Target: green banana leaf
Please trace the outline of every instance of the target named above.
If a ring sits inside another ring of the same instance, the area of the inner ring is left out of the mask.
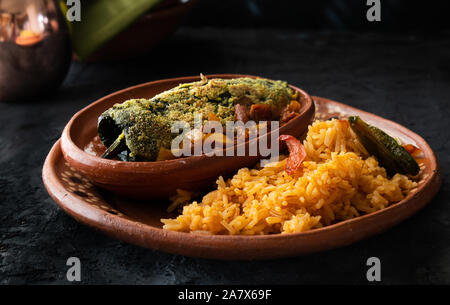
[[[111,39],[135,21],[140,16],[160,2],[162,0],[91,0],[89,1],[82,1],[81,6],[81,21],[68,22],[71,34],[72,44],[74,51],[78,56],[82,60],[86,59],[94,52]],[[61,1],[61,5],[64,15],[66,15],[67,7],[65,7],[65,1]]]

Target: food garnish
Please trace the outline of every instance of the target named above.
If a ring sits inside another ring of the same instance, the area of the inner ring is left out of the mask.
[[[376,157],[381,165],[385,168],[388,174],[392,176],[396,173],[416,175],[420,172],[420,167],[408,151],[393,138],[380,129],[374,126],[372,126],[366,123],[358,116],[352,116],[347,119],[352,129],[358,137],[361,143],[366,149],[368,152]]]
[[[287,160],[285,169],[288,175],[293,175],[297,172],[301,170],[302,164],[306,156],[306,152],[304,147],[299,140],[292,136],[288,135],[281,135],[279,138],[280,141],[285,141],[289,151],[289,156]]]

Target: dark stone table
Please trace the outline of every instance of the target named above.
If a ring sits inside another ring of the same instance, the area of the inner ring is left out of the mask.
[[[119,62],[84,64],[74,63],[60,90],[53,95],[24,104],[0,104],[0,284],[38,283],[66,284],[66,260],[72,256],[80,257],[82,268],[82,283],[171,284],[257,284],[366,283],[366,259],[372,256],[380,257],[382,269],[382,282],[386,284],[405,284],[450,283],[450,159],[449,155],[450,119],[450,32],[433,38],[416,35],[357,34],[328,32],[320,33],[273,30],[220,30],[212,28],[188,28],[184,27],[153,52],[142,58]],[[195,75],[201,73],[245,73],[285,80],[305,89],[310,93],[334,99],[396,121],[423,136],[435,151],[440,162],[444,181],[436,198],[422,211],[385,233],[353,245],[314,255],[277,260],[247,262],[206,260],[173,255],[141,248],[115,240],[78,223],[62,211],[49,197],[42,184],[41,170],[45,157],[66,123],[75,112],[98,98],[122,88],[153,80],[184,75]]]

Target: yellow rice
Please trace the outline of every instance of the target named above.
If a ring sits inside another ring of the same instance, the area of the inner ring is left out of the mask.
[[[246,235],[301,232],[328,225],[382,209],[403,199],[418,184],[404,175],[398,174],[389,179],[384,168],[380,167],[376,159],[368,154],[346,122],[337,120],[314,122],[309,128],[306,138],[303,142],[307,155],[303,165],[303,171],[293,177],[285,172],[286,159],[268,164],[262,168],[254,169],[242,168],[232,178],[225,181],[221,176],[217,181],[217,189],[205,195],[200,203],[195,201],[183,207],[182,214],[174,219],[162,219],[165,229],[177,231],[213,234],[239,234]],[[190,200],[188,192],[179,190],[179,196],[174,197],[174,204],[179,204]]]

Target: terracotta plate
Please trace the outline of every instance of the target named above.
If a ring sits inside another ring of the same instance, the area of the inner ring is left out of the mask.
[[[383,210],[322,228],[295,234],[278,234],[262,236],[214,236],[167,231],[162,229],[159,219],[176,216],[166,213],[167,202],[150,202],[127,200],[95,187],[90,181],[65,162],[60,147],[60,141],[56,142],[46,159],[43,169],[43,181],[50,195],[65,211],[79,221],[124,241],[148,248],[189,256],[217,259],[239,259],[243,260],[276,258],[307,254],[347,245],[374,235],[386,230],[407,218],[429,203],[440,187],[441,179],[435,155],[426,142],[418,135],[400,125],[369,113],[324,98],[314,97],[317,109],[316,117],[324,119],[334,116],[360,115],[364,120],[385,130],[392,135],[398,137],[403,141],[417,146],[423,151],[425,158],[421,171],[419,187],[401,202],[394,204]]]

